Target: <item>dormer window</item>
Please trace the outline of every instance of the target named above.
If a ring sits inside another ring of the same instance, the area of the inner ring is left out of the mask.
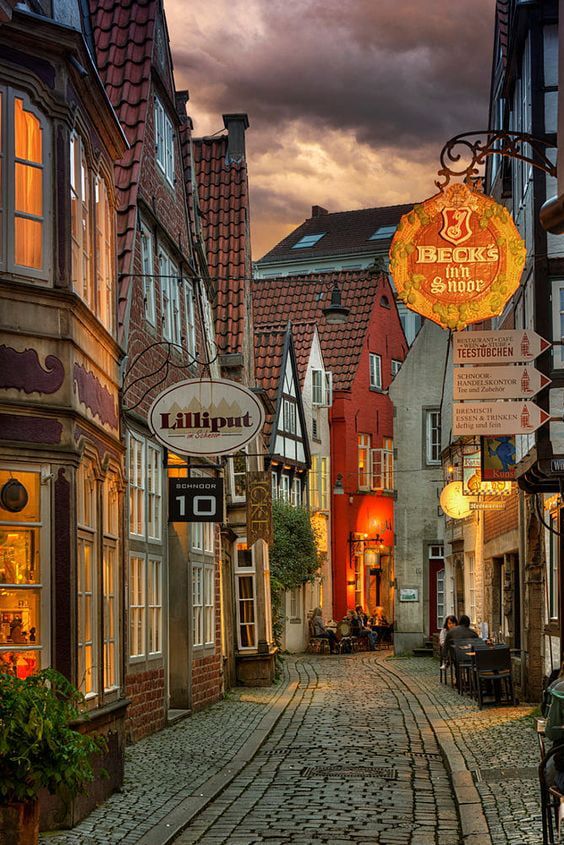
[[[387,225],[378,227],[369,238],[369,240],[379,240],[384,239],[391,238],[395,232],[397,227],[393,225]]]
[[[322,233],[307,235],[304,236],[297,242],[292,246],[292,249],[301,249],[308,248],[312,247],[318,243],[327,233],[323,232]]]
[[[156,157],[157,163],[170,184],[174,186],[174,131],[172,123],[168,117],[161,102],[155,97],[155,129]]]

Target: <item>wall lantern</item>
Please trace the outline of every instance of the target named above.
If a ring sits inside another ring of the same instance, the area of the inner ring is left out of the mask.
[[[335,484],[333,490],[333,495],[344,495],[343,477],[341,473],[337,474]]]
[[[340,289],[339,288],[337,282],[335,282],[331,295],[331,304],[322,310],[322,311],[328,324],[342,324],[346,323],[350,310],[350,309],[342,305]]]

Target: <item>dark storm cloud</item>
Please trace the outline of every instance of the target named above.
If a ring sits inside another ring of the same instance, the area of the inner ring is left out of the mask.
[[[262,0],[258,2],[192,2],[190,13],[178,2],[169,4],[169,20],[180,14],[195,27],[185,26],[182,42],[173,34],[176,71],[192,90],[198,108],[219,114],[240,108],[250,113],[254,129],[277,128],[297,120],[317,131],[321,129],[351,130],[357,139],[375,149],[389,148],[404,149],[441,142],[460,131],[483,127],[487,118],[487,98],[493,38],[493,0],[308,0]],[[205,27],[199,15],[205,15]]]

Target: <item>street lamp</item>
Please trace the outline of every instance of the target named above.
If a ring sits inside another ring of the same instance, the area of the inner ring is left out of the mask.
[[[340,289],[336,280],[331,295],[331,301],[330,305],[322,309],[322,311],[326,319],[328,324],[344,324],[347,320],[350,310],[350,309],[342,305]]]
[[[335,484],[333,490],[333,495],[344,495],[343,477],[341,473],[337,474]]]

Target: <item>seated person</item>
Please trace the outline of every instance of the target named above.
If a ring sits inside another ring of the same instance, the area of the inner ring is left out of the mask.
[[[383,606],[379,606],[375,608],[373,616],[373,625],[379,627],[387,627],[389,624],[384,614]]]
[[[366,613],[364,611],[362,605],[360,605],[360,604],[356,606],[355,610],[358,617],[361,621],[363,626],[366,627],[368,623],[368,617]]]
[[[444,642],[445,653],[448,654],[450,646],[455,644],[457,640],[472,639],[480,639],[477,633],[470,628],[470,619],[467,615],[463,614],[460,618],[458,625],[454,626],[447,631]]]
[[[448,654],[445,647],[445,641],[447,633],[452,629],[458,625],[458,621],[455,615],[448,615],[445,619],[439,635],[439,642],[441,662],[441,669],[446,669],[448,658]]]
[[[369,647],[371,651],[376,650],[377,637],[377,633],[367,626],[364,620],[365,616],[362,612],[362,606],[358,605],[356,611],[350,610],[347,615],[348,620],[351,626],[351,635],[360,638],[367,639],[369,643]],[[359,607],[362,615],[359,614]]]
[[[313,610],[311,621],[313,637],[318,638],[327,639],[329,642],[331,654],[337,653],[336,635],[334,631],[327,629],[323,621],[321,608],[318,607]]]

